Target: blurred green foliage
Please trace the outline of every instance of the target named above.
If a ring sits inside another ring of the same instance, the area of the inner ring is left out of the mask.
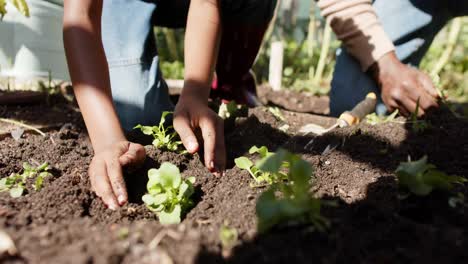
[[[453,52],[448,63],[443,68],[439,74],[439,81],[438,85],[450,99],[462,102],[468,102],[468,16],[462,19],[462,28],[459,34],[459,36]],[[420,65],[421,69],[428,73],[434,68],[440,57],[445,50],[449,24],[438,34],[426,55],[425,56]]]
[[[299,91],[306,91],[318,95],[325,95],[329,93],[330,85],[335,64],[335,52],[341,43],[333,37],[327,55],[323,75],[317,83],[313,79],[320,55],[321,45],[323,41],[324,22],[320,17],[315,16],[315,31],[312,37],[308,36],[308,21],[298,21],[294,24],[289,24],[282,21],[277,22],[273,31],[268,32],[253,68],[259,83],[267,82],[268,78],[270,45],[273,40],[281,39],[285,43],[283,75],[283,87]],[[468,103],[468,55],[468,18],[464,17],[461,31],[453,53],[448,63],[444,66],[439,75],[440,79],[438,86],[452,99]],[[184,68],[183,63],[183,40],[184,30],[173,30],[176,47],[169,47],[169,41],[165,34],[167,30],[156,29],[155,34],[158,45],[158,51],[160,55],[161,67],[165,78],[172,79],[183,79]],[[446,47],[447,37],[447,26],[437,36],[420,65],[422,70],[429,72],[433,69]],[[308,39],[314,40],[309,44]]]

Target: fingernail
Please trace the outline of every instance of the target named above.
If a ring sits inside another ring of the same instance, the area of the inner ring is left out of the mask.
[[[125,204],[126,203],[125,199],[123,195],[119,195],[117,199],[118,199],[119,206],[120,204],[121,206]]]
[[[112,202],[113,203],[109,203],[108,208],[114,211],[117,210],[118,206]]]
[[[193,152],[195,152],[197,149],[197,143],[196,143],[192,141],[188,143],[188,151]]]
[[[214,170],[215,169],[214,162],[215,161],[210,161],[208,166],[209,168],[209,170]]]

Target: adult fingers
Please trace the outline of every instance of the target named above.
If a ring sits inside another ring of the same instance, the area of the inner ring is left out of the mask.
[[[418,80],[423,88],[427,91],[427,93],[435,99],[437,100],[440,96],[439,93],[434,85],[434,84],[430,77],[425,74],[421,74],[418,79]]]
[[[412,98],[408,96],[403,98],[398,102],[399,104],[399,111],[401,111],[402,112],[404,116],[409,116],[416,112],[417,99],[415,102]],[[419,104],[418,112],[418,116],[421,116],[425,114],[424,110],[422,109],[420,105]]]
[[[198,151],[199,147],[199,145],[196,137],[192,129],[190,120],[187,114],[177,114],[174,118],[173,124],[176,131],[179,135],[185,148],[186,148],[188,152],[192,154]]]
[[[108,177],[109,180],[114,194],[114,197],[117,197],[117,201],[120,206],[125,204],[127,202],[128,198],[128,197],[125,184],[123,177],[122,169],[119,160],[116,158],[111,159],[106,161],[106,165]]]
[[[105,161],[101,159],[95,159],[91,164],[89,169],[89,173],[93,190],[103,201],[110,209],[115,210],[118,208],[118,204],[110,183],[107,173],[107,170]]]
[[[429,109],[438,107],[438,105],[436,101],[432,96],[427,93],[423,93],[425,94],[422,94],[419,100],[420,111],[418,111],[418,117],[420,117],[424,115]]]
[[[411,111],[413,114],[416,110],[416,105],[419,105],[418,116],[419,117],[423,116],[427,110],[438,106],[438,105],[435,98],[430,95],[423,87],[419,86],[418,86],[414,88],[416,89],[408,89],[409,97],[410,97],[412,102],[414,102],[415,107],[407,110]],[[416,86],[420,83],[415,83]],[[409,105],[411,106],[414,104],[412,103]]]

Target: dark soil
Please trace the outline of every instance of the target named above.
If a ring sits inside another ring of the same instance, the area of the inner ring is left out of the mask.
[[[468,177],[468,122],[452,117],[448,112],[440,111],[429,118],[432,127],[420,134],[416,134],[399,119],[395,122],[372,126],[366,124],[338,130],[320,137],[294,135],[300,126],[319,118],[308,114],[285,112],[286,122],[279,121],[263,107],[250,110],[248,117],[238,120],[235,128],[225,132],[229,163],[224,177],[215,177],[205,169],[198,155],[186,156],[147,147],[148,157],[143,168],[125,175],[131,202],[115,212],[108,210],[90,190],[87,172],[93,153],[79,113],[65,110],[59,122],[71,124],[47,132],[47,137],[26,133],[18,142],[8,136],[0,141],[0,176],[5,177],[14,172],[20,172],[22,161],[37,162],[49,161],[53,168],[53,177],[48,178],[40,192],[31,191],[19,199],[10,198],[9,193],[0,193],[0,227],[12,236],[19,251],[19,256],[0,258],[1,263],[170,263],[171,258],[175,263],[431,263],[468,263],[468,209],[464,202],[453,208],[448,205],[449,194],[435,193],[425,198],[400,199],[394,171],[400,162],[428,155],[430,162],[447,173]],[[250,189],[251,178],[248,173],[233,166],[233,159],[246,154],[252,145],[265,145],[272,150],[283,147],[300,154],[314,166],[316,179],[314,189],[318,197],[337,201],[337,206],[324,208],[323,215],[331,221],[331,228],[325,233],[316,232],[309,226],[279,227],[266,234],[257,234],[256,229],[255,202],[262,189]],[[179,166],[184,176],[196,176],[195,205],[179,226],[162,227],[154,216],[139,200],[145,189],[147,169],[158,166],[165,161],[169,161]],[[220,226],[226,221],[240,233],[240,242],[228,255],[223,256],[218,236]],[[50,110],[44,106],[3,107],[2,115],[28,121],[34,116],[46,116]],[[286,123],[290,126],[285,132],[279,130]],[[327,125],[331,120],[321,119],[322,125]],[[466,188],[460,187],[459,191],[467,195]],[[57,104],[58,109],[68,109],[62,104]]]
[[[294,91],[292,90],[286,89],[279,91],[273,91],[267,83],[263,85],[258,87],[258,95],[260,100],[264,105],[275,106],[279,107],[286,110],[303,113],[309,113],[321,115],[325,115],[329,114],[329,96],[316,96],[311,93]]]

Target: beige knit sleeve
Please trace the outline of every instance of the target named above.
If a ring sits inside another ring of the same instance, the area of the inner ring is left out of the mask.
[[[365,71],[375,62],[387,53],[395,49],[392,42],[384,31],[371,4],[371,0],[321,0],[317,2],[321,10],[322,15],[327,19],[338,38],[342,41],[348,52],[360,62],[362,70]]]

